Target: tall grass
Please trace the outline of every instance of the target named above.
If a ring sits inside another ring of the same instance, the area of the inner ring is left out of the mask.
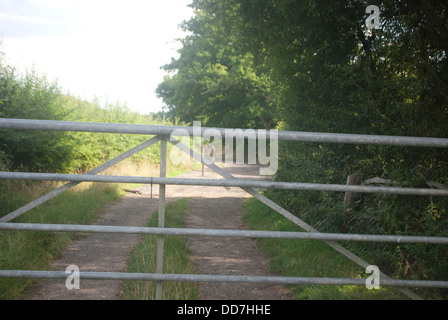
[[[187,238],[179,236],[166,236],[164,242],[164,273],[189,274],[196,273],[189,259],[189,251],[187,247]],[[135,273],[156,273],[157,236],[146,236],[136,248],[131,255],[127,272]],[[164,282],[163,287],[163,299],[168,300],[195,300],[199,298],[199,293],[197,284],[188,282]],[[130,281],[123,283],[121,299],[126,300],[155,300],[155,282],[149,281]],[[180,228],[185,227],[185,214],[188,207],[188,199],[185,198],[169,204],[166,207],[166,215],[165,226],[168,228]],[[151,218],[147,227],[157,227],[158,215],[156,212]]]
[[[270,268],[272,272],[285,276],[316,277],[357,278],[366,278],[371,274],[366,274],[365,270],[321,241],[309,240],[281,239],[259,239],[260,247],[270,259]],[[291,287],[294,299],[326,300],[387,299],[407,299],[398,290],[388,287],[383,287],[373,290],[369,290],[364,286],[305,285],[295,285]],[[243,203],[245,212],[243,219],[252,229],[276,231],[303,231],[296,225],[254,198]]]

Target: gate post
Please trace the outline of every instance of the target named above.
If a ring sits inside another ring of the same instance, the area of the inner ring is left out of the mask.
[[[164,228],[165,222],[165,192],[166,184],[159,184],[159,198],[158,221],[158,228]],[[159,235],[157,239],[157,258],[156,273],[161,274],[163,273],[164,242],[164,235]],[[161,139],[160,160],[160,177],[166,177],[167,146],[167,137],[163,136]],[[163,282],[159,280],[156,284],[156,300],[162,300],[162,292]]]

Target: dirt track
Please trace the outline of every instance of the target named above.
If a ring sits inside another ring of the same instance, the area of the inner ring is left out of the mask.
[[[258,249],[255,240],[243,238],[191,237],[189,243],[193,261],[198,274],[263,275],[269,275],[266,259]],[[187,186],[167,185],[166,190],[166,200],[171,201],[186,197],[194,199],[190,202],[187,224],[187,228],[242,229],[247,229],[241,219],[241,203],[249,195],[238,188]],[[92,234],[73,242],[60,258],[52,266],[52,270],[65,271],[67,266],[73,264],[78,266],[81,271],[125,272],[126,262],[132,250],[141,238],[137,235],[105,234]],[[108,207],[95,224],[104,225],[145,226],[150,217],[158,208],[158,186],[153,185],[153,196],[151,200],[149,186],[143,186],[138,189],[142,194],[130,193]],[[62,300],[74,299],[79,300],[112,300],[119,299],[120,281],[81,280],[81,288],[77,290],[68,290],[65,286],[65,280],[46,280],[34,290],[29,299]],[[222,300],[228,299],[265,300],[290,299],[290,295],[287,289],[277,285],[220,283],[200,283],[201,299]],[[247,165],[226,165],[225,168],[237,178],[258,178],[258,167]],[[187,178],[202,178],[201,169],[182,175]],[[220,179],[219,175],[206,170],[205,178]]]

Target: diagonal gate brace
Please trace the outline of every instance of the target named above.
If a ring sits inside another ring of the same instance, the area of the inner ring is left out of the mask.
[[[23,206],[8,214],[0,218],[0,222],[9,222],[14,219],[34,208],[50,200],[81,183],[82,182],[75,182],[71,181],[59,187],[36,199]],[[95,175],[100,173],[128,158],[161,140],[160,136],[156,136],[148,140],[129,150],[118,156],[95,168],[86,173],[88,174]]]

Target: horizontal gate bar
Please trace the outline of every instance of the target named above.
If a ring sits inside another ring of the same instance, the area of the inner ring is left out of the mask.
[[[135,124],[105,123],[75,122],[43,120],[15,119],[0,118],[0,128],[9,129],[42,130],[95,132],[110,133],[135,134],[162,135],[170,136],[175,131],[175,136],[193,136],[195,128],[184,126],[139,125]],[[278,131],[278,140],[312,142],[345,143],[358,144],[392,145],[422,147],[439,147],[444,148],[448,147],[448,138],[405,137],[401,136],[370,135],[354,134],[332,133],[308,132],[285,131]],[[251,129],[239,130],[228,128],[214,128],[200,127],[201,133],[209,129],[217,130],[224,138],[227,130],[227,132],[232,132],[233,137],[239,138],[246,137],[245,132]],[[265,131],[269,138],[269,130]],[[259,130],[255,130],[257,137]]]
[[[208,186],[227,187],[285,189],[295,190],[314,191],[356,192],[363,193],[378,193],[427,196],[448,196],[448,189],[435,189],[413,188],[364,186],[354,185],[322,184],[310,183],[280,182],[253,180],[231,179],[201,179],[154,177],[120,176],[106,175],[70,174],[40,173],[12,172],[0,172],[0,179],[25,180],[73,181],[117,183],[159,184],[176,185],[185,185]]]
[[[171,228],[141,227],[117,226],[87,225],[51,224],[12,223],[0,223],[0,230],[42,231],[61,232],[85,232],[108,233],[142,234],[159,235],[186,236],[205,236],[228,237],[263,238],[292,239],[323,240],[346,241],[413,243],[448,244],[448,237],[409,236],[405,235],[387,235],[353,234],[325,233],[317,232],[297,232],[275,231],[238,230],[216,229],[205,229]]]
[[[141,281],[167,281],[190,282],[215,282],[238,283],[300,284],[305,285],[347,285],[366,286],[366,279],[310,277],[290,277],[268,276],[223,275],[207,275],[185,274],[167,274],[104,272],[81,272],[79,274],[79,280],[118,280]],[[63,279],[66,279],[71,274],[64,271],[43,271],[21,270],[0,270],[0,277],[17,278]],[[446,288],[448,288],[448,281],[426,280],[408,280],[380,279],[379,286],[406,287]]]

